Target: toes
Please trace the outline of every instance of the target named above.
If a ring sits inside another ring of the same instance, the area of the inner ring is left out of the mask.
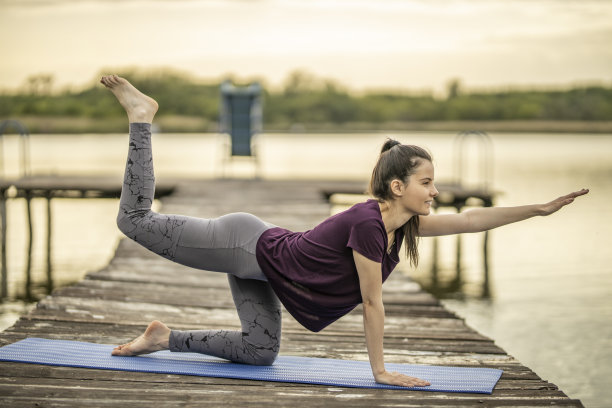
[[[114,85],[111,80],[111,77],[109,76],[103,76],[100,81],[103,84],[107,87],[110,88]]]
[[[131,356],[135,353],[133,353],[128,349],[127,345],[120,345],[122,346],[117,346],[116,348],[112,350],[111,355],[120,356]]]
[[[109,88],[113,88],[112,87],[120,84],[120,78],[116,75],[109,75],[105,76],[101,76],[100,82]]]

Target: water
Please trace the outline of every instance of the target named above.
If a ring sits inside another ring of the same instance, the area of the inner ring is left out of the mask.
[[[612,389],[608,386],[612,373],[612,257],[609,238],[612,234],[612,135],[546,134],[491,134],[494,146],[493,188],[503,193],[495,201],[500,206],[543,202],[582,187],[590,187],[591,193],[557,214],[503,227],[492,232],[490,238],[491,298],[480,298],[482,277],[481,252],[482,233],[463,237],[463,283],[461,292],[447,295],[444,304],[466,318],[468,324],[496,340],[499,345],[544,378],[558,385],[571,397],[581,399],[586,406],[602,407],[612,405]],[[396,134],[267,134],[259,137],[260,173],[267,178],[325,178],[367,180],[381,144],[387,136],[426,147],[434,154],[437,180],[450,180],[454,175],[452,143],[454,134],[417,132]],[[56,200],[52,201],[54,226],[52,257],[55,283],[63,285],[81,279],[86,272],[104,267],[112,255],[119,236],[115,226],[116,200]],[[32,166],[34,174],[100,174],[114,176],[121,182],[127,143],[126,135],[35,136],[31,137]],[[161,134],[154,137],[154,154],[157,178],[176,177],[211,178],[220,174],[223,140],[215,135],[183,135]],[[0,330],[9,326],[32,305],[18,298],[23,295],[26,236],[23,200],[10,200],[8,204],[9,220],[8,242],[11,301],[0,304]],[[34,293],[43,297],[45,280],[44,245],[44,200],[33,202],[35,234],[33,276],[36,283]],[[454,272],[455,236],[439,239],[441,280],[452,277]],[[431,260],[432,239],[423,239],[421,246],[421,264],[417,270],[410,270],[404,261],[399,270],[427,283]],[[6,173],[16,172],[18,153],[16,137],[8,136],[3,143]],[[251,173],[252,162],[233,163],[239,174]],[[469,175],[474,175],[477,162],[473,151]]]

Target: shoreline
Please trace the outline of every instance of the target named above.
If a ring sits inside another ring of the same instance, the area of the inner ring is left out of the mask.
[[[427,131],[454,132],[469,130],[476,130],[488,132],[537,133],[573,133],[612,134],[612,121],[587,121],[491,120],[473,121],[420,121],[369,123],[365,122],[329,123],[265,123],[263,133],[359,133]],[[12,118],[23,123],[32,134],[71,134],[94,133],[125,133],[126,118],[103,118],[98,119],[78,117],[55,117],[24,116]],[[202,117],[192,116],[159,115],[154,122],[162,133],[218,133],[217,122],[212,122]],[[0,118],[1,121],[10,118]]]

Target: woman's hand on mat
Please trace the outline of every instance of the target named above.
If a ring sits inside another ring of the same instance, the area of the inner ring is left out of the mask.
[[[412,377],[400,373],[394,372],[390,372],[386,371],[376,375],[375,379],[377,383],[400,386],[411,387],[419,387],[428,386],[431,384],[429,382],[418,378]]]
[[[578,197],[586,194],[590,191],[587,189],[581,189],[581,190],[562,196],[548,203],[540,205],[540,215],[545,216],[549,215],[559,210],[566,205],[571,203]]]

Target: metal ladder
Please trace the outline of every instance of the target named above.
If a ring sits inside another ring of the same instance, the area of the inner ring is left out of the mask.
[[[466,190],[477,190],[492,193],[493,175],[493,144],[489,135],[483,131],[469,130],[458,133],[453,140],[453,154],[454,176],[452,182],[454,187]],[[458,290],[462,284],[462,242],[461,235],[456,235],[455,277],[447,290],[453,292]],[[488,231],[484,231],[483,240],[483,288],[482,297],[486,298],[490,297],[490,285],[488,251]],[[433,241],[433,262],[431,271],[434,290],[439,290],[438,283],[438,273],[439,269],[438,260],[438,241],[436,236]],[[473,161],[468,157],[471,152],[469,148],[472,141],[476,144],[477,156]],[[469,174],[470,164],[476,164],[476,176],[470,179]],[[466,202],[456,207],[456,211],[460,212]]]
[[[30,145],[29,132],[26,126],[17,120],[8,119],[0,122],[0,180],[5,179],[5,174],[4,149],[3,145],[4,139],[4,135],[7,131],[14,130],[19,133],[20,139],[20,176],[25,177],[30,175]]]
[[[484,131],[469,130],[458,133],[455,137],[453,143],[453,152],[455,176],[455,183],[460,186],[480,189],[484,191],[488,191],[492,188],[493,172],[493,145],[490,136]],[[474,183],[466,182],[468,178],[467,171],[467,162],[466,157],[469,152],[466,149],[472,139],[477,143],[479,167],[478,181]]]
[[[485,131],[469,130],[458,133],[455,138],[453,144],[453,148],[455,164],[455,178],[456,183],[464,188],[469,188],[478,189],[488,193],[492,188],[493,172],[493,145],[490,137]],[[483,238],[483,291],[482,296],[486,298],[490,297],[490,280],[489,271],[488,248],[489,232],[485,230]],[[469,180],[468,169],[469,160],[467,159],[469,152],[466,148],[472,140],[476,143],[477,149],[477,172],[475,180]],[[462,279],[461,274],[461,263],[462,245],[461,236],[458,234],[456,246],[456,278],[459,283]]]

